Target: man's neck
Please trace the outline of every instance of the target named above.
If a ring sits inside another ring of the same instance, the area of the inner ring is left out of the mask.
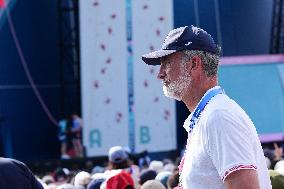
[[[189,111],[192,112],[198,104],[201,99],[208,90],[218,85],[217,79],[215,78],[209,78],[211,79],[207,80],[202,84],[202,83],[199,85],[192,85],[194,86],[198,86],[195,88],[188,89],[188,92],[182,100],[186,105]]]

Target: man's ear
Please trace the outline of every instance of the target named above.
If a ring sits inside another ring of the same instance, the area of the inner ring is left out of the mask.
[[[202,66],[202,61],[200,57],[196,55],[191,58],[190,70],[197,70],[201,68]]]

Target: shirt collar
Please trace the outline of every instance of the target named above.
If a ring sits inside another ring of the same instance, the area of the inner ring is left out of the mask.
[[[205,96],[211,91],[217,88],[220,88],[220,86],[215,86],[207,90],[205,94],[204,94],[195,108],[190,114],[184,122],[183,126],[186,131],[188,132],[189,130],[189,126],[191,118],[193,115],[193,113],[198,105]]]

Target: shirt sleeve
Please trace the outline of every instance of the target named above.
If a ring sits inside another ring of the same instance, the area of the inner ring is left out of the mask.
[[[206,147],[208,153],[211,158],[213,163],[217,170],[219,175],[223,182],[224,182],[227,176],[233,172],[238,170],[245,169],[251,169],[256,170],[256,160],[253,148],[253,142],[252,138],[253,136],[247,120],[249,118],[229,110],[217,110],[210,114],[206,123],[207,143]]]

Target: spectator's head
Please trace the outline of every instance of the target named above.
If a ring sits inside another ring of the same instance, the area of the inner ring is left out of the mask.
[[[163,185],[163,184],[156,180],[151,180],[147,181],[142,185],[140,189],[166,189]]]
[[[157,172],[153,170],[149,169],[146,169],[142,171],[141,172],[139,179],[139,184],[142,185],[147,181],[150,180],[154,180],[157,174]]]
[[[153,162],[152,160],[149,166],[149,170],[150,169],[154,170],[158,173],[162,171],[163,171],[164,166],[163,168],[163,162],[162,161],[158,161],[154,160]]]
[[[70,171],[66,168],[57,168],[54,173],[54,180],[57,182],[63,183],[64,182],[68,182],[70,178],[69,179],[70,174]]]
[[[108,179],[106,183],[106,189],[127,189],[125,188],[130,187],[134,188],[134,182],[131,176],[127,173],[123,171],[122,171]]]
[[[263,152],[264,152],[264,156],[266,157],[271,161],[273,161],[275,157],[274,152],[273,150],[269,149],[264,149]]]
[[[91,170],[92,174],[99,173],[103,173],[105,170],[105,168],[101,166],[95,166],[94,168],[93,166],[92,172]]]
[[[172,172],[167,171],[163,171],[159,173],[158,173],[156,177],[155,176],[155,180],[158,180],[160,182],[167,188],[167,183],[168,179],[172,174]]]
[[[165,165],[164,166],[164,171],[173,172],[178,168],[172,163],[170,163]]]
[[[129,167],[129,157],[126,151],[120,146],[115,146],[109,149],[108,157],[111,169],[123,169]]]
[[[74,185],[77,186],[83,186],[84,188],[88,185],[91,180],[91,176],[88,172],[82,171],[77,174],[76,175],[74,179]]]
[[[165,39],[161,49],[144,55],[142,55],[142,59],[146,64],[153,65],[161,65],[158,73],[157,78],[163,81],[163,89],[165,96],[179,100],[184,100],[188,98],[188,91],[193,89],[197,91],[197,94],[204,90],[205,86],[217,85],[217,74],[221,48],[217,46],[210,34],[200,28],[192,26],[186,26],[171,30]],[[191,90],[189,94],[193,94]]]

